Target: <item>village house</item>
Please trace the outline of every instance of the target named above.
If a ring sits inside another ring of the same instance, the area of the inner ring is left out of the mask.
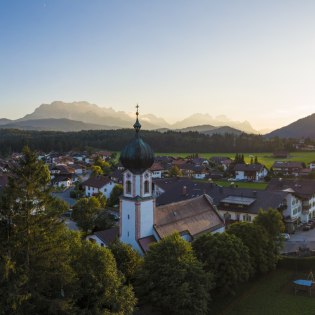
[[[94,232],[92,235],[87,236],[87,240],[94,242],[102,247],[108,246],[116,240],[119,236],[119,227],[113,227],[113,228],[101,231]]]
[[[60,175],[62,176],[57,176],[52,179],[51,181],[52,185],[56,187],[65,189],[71,187],[71,186],[73,182],[71,177],[66,177],[68,176]]]
[[[162,174],[165,173],[166,170],[164,168],[161,164],[162,163],[156,162],[154,162],[152,166],[151,166],[149,170],[152,172],[152,177],[155,178],[162,178]]]
[[[223,171],[227,171],[228,170],[230,166],[233,161],[229,157],[219,156],[214,156],[210,158],[211,159],[209,160],[217,166],[219,166],[223,168]]]
[[[259,163],[255,164],[237,164],[234,166],[235,178],[236,182],[237,180],[241,181],[243,180],[250,181],[260,181],[264,179],[267,176],[268,172],[267,168],[263,165]]]
[[[98,158],[96,157],[100,157],[102,160],[106,161],[110,159],[112,154],[112,152],[108,151],[99,151],[97,152],[93,155],[92,156],[93,159]]]
[[[116,183],[118,184],[122,184],[123,180],[123,172],[122,172],[117,169],[113,171],[110,175],[111,180]]]
[[[109,198],[113,188],[114,188],[115,184],[109,177],[101,176],[92,176],[87,180],[82,183],[82,186],[85,191],[85,196],[88,197],[101,193],[107,198]]]
[[[286,162],[281,161],[277,161],[273,164],[272,169],[274,174],[280,176],[299,176],[300,173],[302,169],[306,168],[305,167],[304,163],[300,162],[294,162],[290,161]]]
[[[292,200],[287,202],[290,203],[291,201],[292,213],[290,215],[292,219],[297,218],[293,223],[298,222],[307,223],[310,219],[315,218],[315,181],[310,179],[295,179],[293,180],[281,178],[275,178],[270,181],[267,187],[268,191],[284,191],[291,192],[292,195],[296,196],[296,198],[292,198]],[[298,198],[299,201],[295,199]]]

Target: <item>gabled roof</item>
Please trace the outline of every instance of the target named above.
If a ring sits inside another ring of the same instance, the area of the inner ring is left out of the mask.
[[[162,163],[156,162],[154,162],[152,166],[151,166],[149,170],[153,172],[154,171],[160,171],[164,170],[164,167],[160,164]]]
[[[117,237],[118,239],[119,233],[119,227],[113,227],[113,228],[101,231],[94,232],[95,237],[96,236],[107,245],[111,244]]]
[[[88,186],[100,189],[112,181],[107,177],[103,176],[94,176],[96,177],[91,177],[87,180],[82,183],[82,186]]]
[[[228,187],[220,187],[213,183],[197,182],[187,178],[169,178],[167,179],[154,180],[154,184],[161,188],[165,192],[156,197],[156,205],[160,206],[179,201],[191,199],[206,194],[212,198],[214,203],[219,209],[224,208],[224,203],[220,202],[230,196],[246,198],[254,198],[256,201],[239,209],[239,211],[255,214],[258,214],[260,209],[276,208],[279,207],[289,192],[260,190],[254,191],[253,189]]]
[[[193,237],[201,233],[218,229],[224,226],[223,220],[216,211],[213,206],[209,197],[203,194],[202,196],[162,206],[156,208],[154,221],[155,223],[154,227],[159,236],[163,238],[177,231],[180,233],[186,231]]]
[[[264,166],[265,165],[259,164],[236,164],[234,168],[235,171],[248,171],[261,172],[263,170]]]
[[[220,163],[229,161],[227,162],[231,163],[232,161],[229,157],[219,156],[214,156],[209,159],[214,162],[219,164]]]
[[[269,183],[267,187],[267,190],[272,191],[288,191],[288,189],[292,190],[296,195],[304,199],[308,199],[315,195],[315,180],[309,179],[288,179],[280,178],[282,179],[277,178],[273,178]]]
[[[276,168],[298,168],[302,169],[303,167],[303,163],[301,162],[287,161],[289,162],[277,161],[273,164],[273,166],[271,167]]]

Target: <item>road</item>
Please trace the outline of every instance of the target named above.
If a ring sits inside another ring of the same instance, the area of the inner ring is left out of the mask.
[[[315,250],[315,229],[312,229],[308,231],[296,231],[295,234],[291,234],[290,236],[290,240],[286,240],[282,251],[284,253],[292,252],[297,251],[300,247],[304,248],[305,247],[309,248],[311,250]]]
[[[72,220],[67,218],[64,222],[67,227],[71,230],[75,231],[79,231],[79,227],[77,226],[76,222],[72,221]]]
[[[70,190],[71,192],[74,188],[75,187],[71,187],[61,192],[56,192],[52,193],[52,195],[58,198],[63,200],[68,203],[71,208],[76,202],[76,199],[71,198],[70,195]]]

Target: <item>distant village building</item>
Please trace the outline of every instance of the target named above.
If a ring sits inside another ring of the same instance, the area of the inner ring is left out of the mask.
[[[102,247],[108,246],[116,240],[119,236],[119,228],[117,227],[113,227],[113,228],[106,230],[94,232],[93,234],[88,236],[87,239],[93,242],[94,242]]]
[[[238,180],[243,180],[260,181],[264,179],[267,176],[268,172],[267,168],[263,165],[258,163],[256,164],[236,164],[234,167],[235,175],[235,179]]]
[[[152,177],[155,178],[162,178],[162,175],[164,171],[165,171],[163,166],[158,162],[154,162],[152,166],[151,166],[149,170],[152,172]]]
[[[109,177],[101,176],[92,176],[87,180],[82,183],[82,186],[85,191],[85,196],[88,197],[101,193],[107,198],[109,198],[112,191],[115,185],[115,184]]]
[[[211,162],[218,166],[221,166],[225,172],[228,169],[233,161],[229,157],[219,156],[214,156],[210,158],[210,160]]]
[[[290,176],[290,175],[295,176],[299,176],[300,173],[302,169],[306,168],[305,167],[304,163],[300,162],[289,161],[285,162],[281,161],[277,161],[272,165],[272,169],[275,175]]]

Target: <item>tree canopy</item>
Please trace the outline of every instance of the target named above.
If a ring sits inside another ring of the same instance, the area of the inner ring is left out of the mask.
[[[274,245],[264,228],[256,224],[251,223],[247,222],[239,222],[231,224],[227,232],[236,236],[241,239],[244,244],[248,247],[251,260],[251,264],[253,269],[256,273],[264,273],[275,268],[277,261],[277,257],[274,250]]]
[[[151,246],[144,258],[144,264],[138,279],[138,292],[145,302],[161,310],[167,314],[196,315],[206,314],[210,297],[209,291],[212,286],[211,274],[204,271],[201,264],[195,256],[190,244],[181,238],[180,234],[176,233],[163,239],[159,242]]]
[[[72,216],[73,219],[83,231],[86,235],[90,231],[92,231],[95,225],[95,221],[101,210],[101,204],[97,197],[93,196],[89,198],[86,197],[79,199],[73,207]]]
[[[52,198],[48,187],[49,175],[46,168],[29,149],[25,147],[22,158],[15,163],[10,171],[9,185],[5,188],[0,198],[0,315],[12,314],[23,315],[35,314],[59,315],[108,314],[131,314],[136,302],[131,286],[124,285],[123,278],[117,269],[114,257],[109,249],[102,248],[82,239],[79,234],[68,230],[60,216],[65,210],[65,205],[61,202]]]
[[[23,146],[27,145],[34,150],[38,150],[46,152],[54,151],[65,152],[73,150],[85,150],[106,148],[113,151],[120,151],[134,137],[134,130],[130,129],[110,130],[94,130],[75,132],[33,131],[6,129],[0,129],[0,155],[7,155],[13,152],[21,152]],[[295,141],[292,139],[281,139],[276,137],[272,139],[267,139],[261,135],[247,134],[243,133],[238,136],[231,134],[220,135],[216,134],[210,136],[196,132],[186,132],[168,131],[164,133],[156,131],[141,130],[141,135],[146,142],[150,144],[155,152],[190,152],[194,153],[215,152],[244,152],[272,152],[282,150],[291,151],[295,150],[294,145]]]
[[[221,295],[233,294],[235,293],[235,289],[239,283],[248,280],[252,273],[252,268],[248,249],[240,239],[234,235],[229,234],[225,233],[218,233],[214,234],[208,233],[202,235],[193,242],[193,248],[198,258],[202,262],[206,272],[211,272],[214,276],[214,280],[216,284],[216,289]]]

